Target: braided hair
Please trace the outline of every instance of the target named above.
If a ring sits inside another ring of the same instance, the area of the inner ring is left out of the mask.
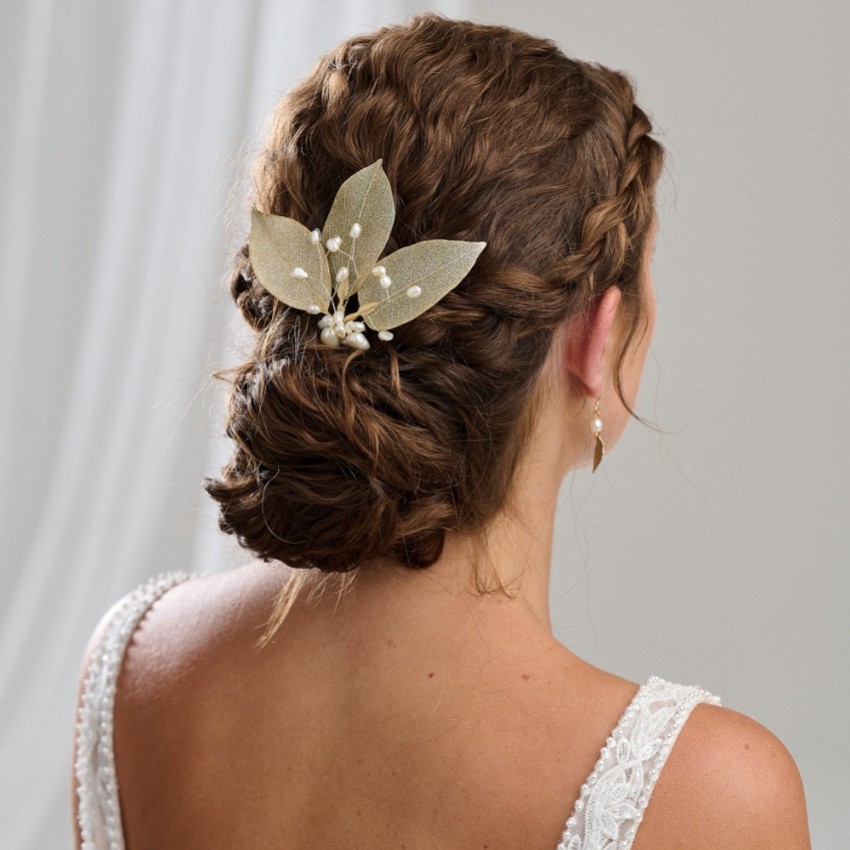
[[[584,313],[609,286],[620,287],[627,330],[615,361],[615,385],[622,398],[619,376],[626,349],[641,325],[640,266],[654,216],[653,193],[664,155],[625,75],[567,57],[551,42],[506,27],[477,25],[429,14],[341,43],[280,101],[255,168],[253,203],[259,210],[297,219],[311,229],[322,226],[338,187],[349,175],[381,158],[393,189],[398,213],[386,252],[429,238],[486,241],[487,247],[465,280],[418,319],[395,329],[394,344],[347,353],[319,344],[315,317],[286,307],[254,281],[246,246],[237,254],[230,291],[257,338],[252,358],[225,374],[232,384],[227,429],[235,448],[219,479],[206,479],[205,489],[220,505],[220,527],[259,557],[326,572],[349,572],[375,559],[390,559],[408,568],[425,569],[439,558],[447,531],[480,531],[506,504],[516,468],[535,421],[541,369],[560,324]]]

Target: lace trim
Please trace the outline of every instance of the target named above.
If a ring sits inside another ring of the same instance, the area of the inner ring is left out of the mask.
[[[77,725],[75,768],[78,800],[78,818],[83,850],[106,848],[110,850],[124,850],[124,844],[113,745],[113,712],[117,682],[126,649],[139,623],[156,600],[173,587],[192,577],[185,572],[158,575],[125,597],[121,606],[107,626],[99,643],[92,654],[83,686]]]
[[[655,784],[679,733],[694,707],[703,702],[719,705],[719,699],[701,688],[673,684],[653,676],[638,691],[604,746],[592,773],[583,786],[556,850],[630,850]]]

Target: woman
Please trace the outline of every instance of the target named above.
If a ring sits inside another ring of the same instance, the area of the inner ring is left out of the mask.
[[[103,619],[86,659],[76,762],[78,841],[85,847],[174,848],[691,848],[809,848],[803,791],[793,759],[770,733],[701,690],[654,679],[640,686],[589,666],[553,638],[549,622],[548,587],[557,493],[570,469],[604,460],[630,418],[655,318],[649,259],[655,237],[654,190],[663,154],[623,75],[564,57],[551,43],[506,28],[480,26],[427,15],[342,44],[281,101],[256,168],[251,233],[234,269],[232,295],[257,337],[252,358],[233,371],[228,432],[236,446],[221,478],[205,485],[220,507],[220,524],[261,560],[221,576],[165,576],[131,595]]]

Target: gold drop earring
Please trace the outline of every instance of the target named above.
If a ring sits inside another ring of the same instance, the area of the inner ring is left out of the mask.
[[[605,452],[604,443],[601,436],[603,428],[603,422],[600,413],[600,399],[596,399],[591,426],[591,432],[595,440],[594,453],[592,471],[595,472],[600,465]]]

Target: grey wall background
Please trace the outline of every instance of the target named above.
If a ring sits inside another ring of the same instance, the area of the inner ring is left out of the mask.
[[[840,2],[626,2],[521,4],[497,1],[473,4],[476,19],[494,19],[552,37],[570,54],[627,70],[637,81],[640,101],[651,111],[670,158],[660,197],[661,231],[654,266],[660,318],[639,401],[639,411],[668,430],[663,436],[634,423],[595,478],[584,472],[564,484],[553,573],[553,620],[563,641],[601,666],[639,681],[652,673],[703,685],[721,696],[725,705],[754,716],[779,736],[797,759],[807,790],[815,848],[845,847],[846,836],[836,817],[850,795],[846,764],[850,756],[848,659],[850,655],[850,495],[850,454],[845,436],[850,415],[850,277],[846,245],[850,234],[850,172],[845,163],[850,124],[850,7]]]
[[[223,569],[243,557],[219,533],[200,483],[223,459],[217,392],[207,376],[235,359],[236,320],[221,281],[229,249],[245,223],[231,220],[242,160],[250,156],[261,117],[322,51],[341,38],[426,8],[522,28],[554,38],[568,53],[629,71],[670,155],[659,199],[662,225],[654,266],[660,318],[638,408],[667,433],[633,425],[596,476],[581,472],[563,486],[553,570],[553,622],[562,641],[591,661],[637,681],[651,674],[702,684],[778,733],[797,759],[807,787],[815,848],[843,847],[850,754],[847,609],[850,602],[847,426],[850,298],[845,247],[850,223],[848,10],[842,2],[681,3],[670,0],[511,3],[458,0],[425,6],[408,0],[327,0],[321,5],[275,0],[163,0],[118,4],[97,0],[34,0],[4,4],[0,45],[0,359],[0,590],[0,809],[0,845],[19,849],[69,845],[68,777],[75,683],[83,648],[99,616],[114,600],[156,571]]]

